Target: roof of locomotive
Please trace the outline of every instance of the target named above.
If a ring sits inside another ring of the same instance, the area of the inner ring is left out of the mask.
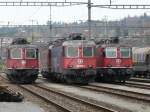
[[[37,45],[29,44],[17,44],[13,45],[9,45],[8,48],[38,48]]]
[[[103,45],[98,45],[98,47],[104,47],[102,48],[109,47],[118,47],[116,48],[122,47],[126,47],[131,48],[131,46],[123,44],[101,44]]]
[[[65,41],[61,44],[64,46],[88,46],[86,45],[91,46],[95,46],[96,45],[94,41],[90,40],[67,40],[69,41]]]

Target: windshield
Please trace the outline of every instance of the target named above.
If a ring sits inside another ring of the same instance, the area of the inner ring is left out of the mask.
[[[30,58],[31,59],[36,58],[36,49],[26,49],[26,58]]]
[[[69,57],[78,57],[79,56],[78,47],[67,47],[67,50],[65,52],[66,56]]]
[[[112,48],[110,47],[105,49],[105,53],[107,58],[116,58],[117,56],[117,48]]]
[[[93,48],[91,47],[83,47],[83,56],[87,57],[92,56],[93,52],[92,54],[93,51]]]
[[[14,59],[21,59],[22,58],[21,55],[21,49],[17,48],[12,49],[10,50],[11,58]]]
[[[130,56],[130,49],[128,48],[120,48],[120,53],[122,58],[129,58]]]

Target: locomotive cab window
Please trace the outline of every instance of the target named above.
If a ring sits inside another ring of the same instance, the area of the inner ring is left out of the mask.
[[[91,47],[83,47],[83,56],[88,57],[92,56],[93,52],[93,48]]]
[[[94,55],[95,57],[97,55],[95,46],[93,49],[95,50],[93,50],[94,52],[93,51]]]
[[[109,47],[105,49],[105,57],[108,58],[116,58],[117,56],[117,48],[113,48]]]
[[[65,56],[70,57],[78,57],[79,55],[78,47],[67,47],[66,49],[68,50],[65,50]]]
[[[129,58],[130,56],[130,49],[128,48],[120,48],[120,54],[122,58]]]
[[[21,53],[22,55],[22,50],[19,48],[15,48],[10,50],[11,58],[12,59],[21,59],[22,57]]]
[[[26,49],[26,58],[31,59],[32,59],[36,58],[36,49]]]

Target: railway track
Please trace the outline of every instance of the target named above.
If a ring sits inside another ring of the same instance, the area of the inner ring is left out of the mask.
[[[78,112],[76,111],[81,112],[130,112],[130,110],[122,109],[117,107],[116,109],[116,107],[112,107],[112,105],[103,104],[105,105],[103,106],[101,106],[101,103],[99,104],[96,103],[96,104],[89,102],[85,100],[81,100],[81,98],[72,96],[71,95],[67,95],[64,93],[59,92],[57,91],[58,95],[59,94],[63,96],[61,97],[67,97],[73,101],[76,101],[76,104],[74,105],[69,106],[71,105],[67,105],[71,103],[69,102],[66,104],[64,104],[64,102],[66,98],[64,98],[64,100],[61,99],[61,101],[56,101],[57,96],[55,96],[51,95],[51,92],[54,93],[56,92],[52,89],[48,88],[44,86],[40,86],[40,84],[36,85],[18,85],[18,86],[26,91],[27,91],[38,97],[40,99],[44,100],[47,104],[51,104],[55,107],[64,112]],[[78,107],[75,105],[84,105],[79,107]],[[6,80],[7,80],[6,77],[2,77]],[[54,98],[54,99],[52,98],[53,96]],[[62,104],[59,103],[62,102]],[[36,88],[38,89],[33,89]],[[46,93],[44,92],[47,91]],[[71,108],[73,109],[70,109]]]
[[[4,83],[9,83],[8,79],[3,75],[0,73],[0,80]]]
[[[143,83],[131,81],[126,81],[125,86],[132,87],[141,88],[142,89],[146,89],[150,90],[150,83]]]
[[[55,106],[60,110],[64,112],[92,112],[90,111],[95,112],[123,112],[123,111],[119,111],[116,109],[111,109],[107,107],[109,106],[100,106],[97,104],[92,103],[87,101],[88,100],[82,100],[82,98],[81,98],[66,94],[57,90],[50,88],[47,87],[39,84],[37,86],[37,84],[35,85],[20,85],[20,87],[33,94],[38,97],[42,99],[46,102],[51,104]],[[117,95],[134,99],[150,103],[150,95],[146,94],[146,97],[145,95],[133,92],[126,91],[120,90],[122,91],[116,89],[100,87],[99,85],[90,85],[88,86],[82,86],[80,87],[86,89],[90,90],[89,89],[93,91],[102,92],[106,92],[110,94],[110,93],[116,95]],[[124,112],[128,112],[126,111],[124,109]]]
[[[40,93],[44,91],[40,90],[36,89],[38,88],[34,89],[36,88],[32,85],[19,85],[19,87],[20,87],[27,91],[40,98],[46,102],[51,104],[55,106],[59,109],[64,112],[73,112],[67,109],[68,108],[63,107],[60,105],[49,99],[48,96],[42,94]]]
[[[125,86],[123,85],[130,87],[134,87],[142,89],[150,89],[150,84],[143,83],[132,81],[126,81],[126,83],[122,85]],[[37,79],[43,80],[45,78],[40,77]],[[47,81],[46,79],[45,81]],[[120,85],[119,83],[118,85]]]
[[[118,111],[101,106],[90,102],[86,101],[74,96],[66,94],[57,90],[52,89],[42,85],[20,85],[20,87],[24,89],[41,98],[47,102],[47,103],[51,103],[55,105],[59,108],[65,112],[120,112]]]
[[[149,104],[150,100],[150,94],[146,94],[137,92],[124,90],[122,89],[118,89],[100,86],[101,85],[95,85],[91,84],[87,86],[79,86],[77,87],[82,88],[94,91],[101,92],[106,92],[110,94],[122,96],[121,97],[131,98],[137,100],[143,101],[144,102],[148,102]],[[147,89],[149,90],[150,88],[150,84],[147,84],[143,85],[145,84],[140,84],[135,82],[127,81],[125,85],[122,86],[133,87],[143,89]]]
[[[128,98],[141,101],[148,103],[150,103],[150,94],[141,93],[133,91],[123,90],[124,89],[119,89],[108,87],[102,86],[99,84],[100,85],[91,84],[87,86],[81,86],[81,88],[82,88],[98,92],[102,92],[115,95],[120,96],[126,98]]]
[[[138,78],[131,78],[130,81],[139,82],[150,83],[150,79]]]
[[[15,85],[18,87],[24,89],[24,90],[29,92],[30,93],[34,95],[43,101],[48,104],[50,104],[55,107],[58,111],[59,112],[73,112],[65,108],[60,105],[55,103],[56,102],[51,101],[43,96],[41,95],[43,94],[37,94],[33,91],[29,89],[28,88],[33,85]],[[1,78],[7,82],[9,83],[8,79],[4,76],[0,75],[0,79]]]

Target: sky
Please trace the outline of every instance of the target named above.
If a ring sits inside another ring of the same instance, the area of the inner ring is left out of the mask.
[[[50,7],[44,7],[40,6],[32,7],[14,6],[16,7],[4,6],[0,6],[0,25],[6,25],[8,24],[8,20],[10,25],[19,25],[32,24],[32,19],[33,21],[34,19],[33,24],[46,24],[50,17]],[[62,7],[52,7],[52,21],[55,22],[70,22],[81,21],[86,21],[88,17],[87,5],[79,5],[81,6]],[[97,8],[92,7],[92,20],[104,20],[104,18],[107,18],[109,20],[119,20],[123,18],[129,16],[127,15],[134,16],[139,16],[146,12],[149,16],[150,14],[150,9],[148,10],[140,10],[142,9],[136,10],[121,10]],[[150,0],[112,0],[112,4],[150,4]],[[17,1],[25,1],[23,2],[30,1],[50,1],[52,2],[61,1],[59,2],[66,1],[64,0],[0,0],[0,2],[7,1],[12,1],[10,2]],[[91,0],[93,4],[109,4],[109,0]],[[66,0],[67,1],[74,1],[78,2],[83,1],[81,2],[86,2],[89,0]]]

